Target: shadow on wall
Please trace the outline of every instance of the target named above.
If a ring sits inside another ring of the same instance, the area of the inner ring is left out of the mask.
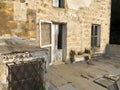
[[[104,52],[103,56],[108,57],[109,57],[109,44],[106,44],[104,51]]]
[[[107,44],[105,48],[104,56],[105,55],[107,57],[113,56],[120,57],[120,45],[112,44]]]
[[[113,44],[109,44],[107,45],[106,46],[106,52],[105,52],[107,56],[113,56],[120,57],[120,45]]]

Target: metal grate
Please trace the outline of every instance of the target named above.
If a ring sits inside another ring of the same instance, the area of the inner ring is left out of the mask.
[[[9,90],[45,90],[44,87],[44,77],[45,67],[45,63],[44,59],[38,58],[39,59],[27,62],[22,62],[18,63],[12,62],[14,63],[8,63],[6,64],[8,68],[8,76]]]

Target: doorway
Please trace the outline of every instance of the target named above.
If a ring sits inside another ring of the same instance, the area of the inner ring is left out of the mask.
[[[54,34],[53,40],[53,44],[54,58],[54,62],[57,62],[62,61],[66,59],[66,47],[67,37],[66,39],[67,35],[67,31],[66,24],[64,23],[53,23],[53,27],[52,27]]]
[[[54,63],[54,62],[61,61],[65,60],[66,58],[66,51],[67,45],[66,47],[67,37],[66,39],[67,35],[67,24],[65,23],[53,23],[49,21],[46,21],[40,20],[39,24],[40,36],[40,48],[43,48],[48,49],[48,50],[50,54],[49,53],[50,57],[49,55],[50,59],[50,62],[49,60],[50,65]]]

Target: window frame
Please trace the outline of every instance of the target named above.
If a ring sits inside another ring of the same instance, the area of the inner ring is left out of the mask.
[[[101,36],[100,38],[101,32],[101,25],[99,24],[92,24],[91,31],[91,47],[94,48],[100,48],[100,42]],[[95,41],[95,38],[97,38],[97,41]],[[96,42],[96,46],[95,44]],[[96,34],[96,32],[97,32],[97,33]]]
[[[43,45],[42,42],[42,34],[41,31],[42,33],[41,28],[42,23],[46,23],[51,25],[51,29],[50,27],[51,31],[51,33],[50,37],[52,38],[52,22],[51,21],[47,21],[41,20],[39,21],[39,25],[40,33],[39,31],[40,35],[40,46],[41,48],[50,47],[52,46],[52,41],[50,41],[50,44]]]
[[[55,8],[65,8],[65,0],[57,0],[57,1],[56,0],[52,0],[54,2],[52,3],[53,7],[55,7]],[[55,2],[56,1],[56,2]],[[57,2],[57,3],[56,3]]]

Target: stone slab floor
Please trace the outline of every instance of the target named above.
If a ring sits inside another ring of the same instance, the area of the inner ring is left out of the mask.
[[[95,58],[91,60],[93,61],[91,62],[95,65],[89,65],[85,63],[87,62],[81,61],[83,62],[79,62],[72,64],[68,64],[56,65],[50,66],[50,74],[49,72],[50,85],[49,90],[109,90],[93,82],[95,80],[104,76],[105,75],[109,74],[112,75],[120,75],[120,60],[107,58],[108,59],[102,58]]]

